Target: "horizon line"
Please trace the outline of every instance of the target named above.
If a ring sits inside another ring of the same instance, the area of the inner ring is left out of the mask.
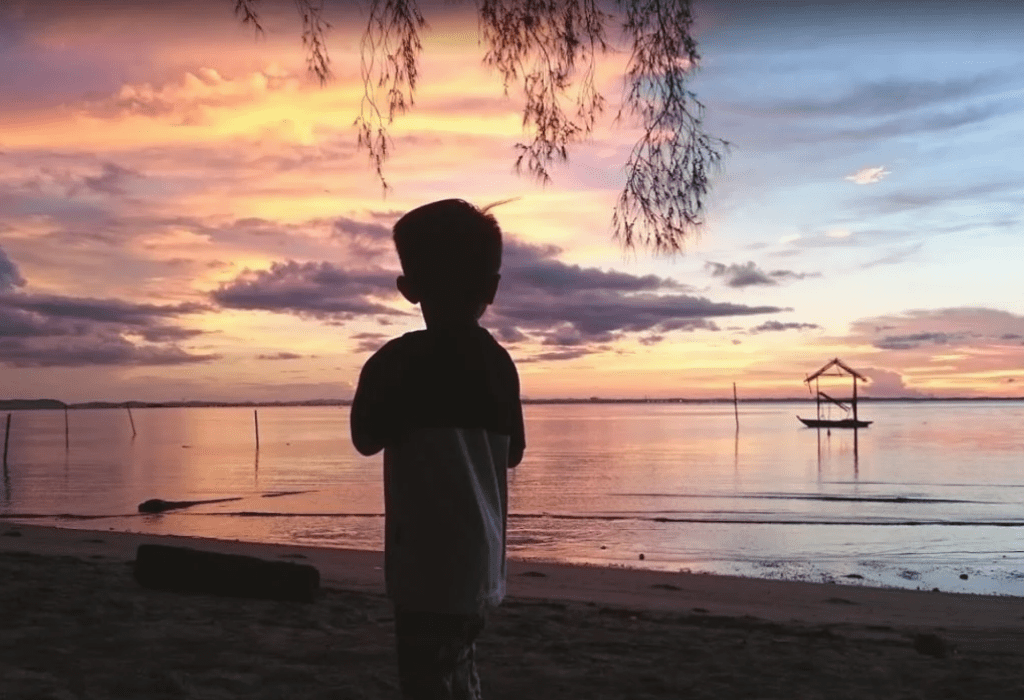
[[[332,398],[328,399],[258,400],[229,401],[196,399],[184,400],[154,401],[129,400],[123,401],[92,400],[69,403],[54,399],[19,399],[0,399],[0,410],[43,410],[108,408],[239,407],[350,406],[353,399]],[[621,403],[629,404],[652,403],[720,403],[724,404],[741,403],[814,403],[813,397],[752,397],[735,399],[731,397],[690,398],[684,397],[653,398],[595,397],[521,398],[522,404],[598,404]],[[1016,396],[907,396],[881,397],[859,396],[859,402],[990,401],[1024,401],[1024,397]]]

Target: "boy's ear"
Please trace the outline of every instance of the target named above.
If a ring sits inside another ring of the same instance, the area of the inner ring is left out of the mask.
[[[493,304],[498,286],[501,278],[500,274],[495,274],[488,279],[485,288],[484,286],[485,300],[488,305]]]
[[[410,303],[415,304],[419,303],[420,299],[420,296],[411,281],[405,276],[399,276],[396,280],[396,287],[400,292]]]

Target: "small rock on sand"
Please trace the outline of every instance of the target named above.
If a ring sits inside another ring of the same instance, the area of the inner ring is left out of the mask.
[[[915,635],[912,641],[913,647],[919,654],[932,656],[936,658],[946,658],[952,649],[949,644],[935,633],[921,633]]]

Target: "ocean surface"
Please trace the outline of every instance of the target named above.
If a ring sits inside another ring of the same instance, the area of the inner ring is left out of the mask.
[[[740,403],[738,431],[731,404],[582,404],[525,406],[527,449],[525,461],[510,476],[509,555],[516,558],[882,586],[1024,596],[1024,401],[861,403],[860,416],[875,422],[868,429],[819,431],[802,427],[795,415],[814,416],[813,403]],[[63,411],[13,411],[8,461],[0,487],[0,517],[72,528],[107,529],[374,550],[383,547],[383,506],[380,456],[363,458],[350,446],[347,407],[258,408],[260,446],[256,450],[252,408],[158,408],[133,410],[135,437],[126,410],[70,410],[67,449]],[[138,504],[153,497],[168,500],[233,499],[155,515],[138,514]]]

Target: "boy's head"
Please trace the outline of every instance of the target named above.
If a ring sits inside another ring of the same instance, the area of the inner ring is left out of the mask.
[[[499,278],[502,250],[501,229],[492,215],[460,199],[448,199],[421,206],[405,214],[393,227],[394,239],[404,274],[398,280],[398,288],[411,303],[420,303],[425,315],[435,310],[448,316],[473,314],[474,321],[493,300]]]

